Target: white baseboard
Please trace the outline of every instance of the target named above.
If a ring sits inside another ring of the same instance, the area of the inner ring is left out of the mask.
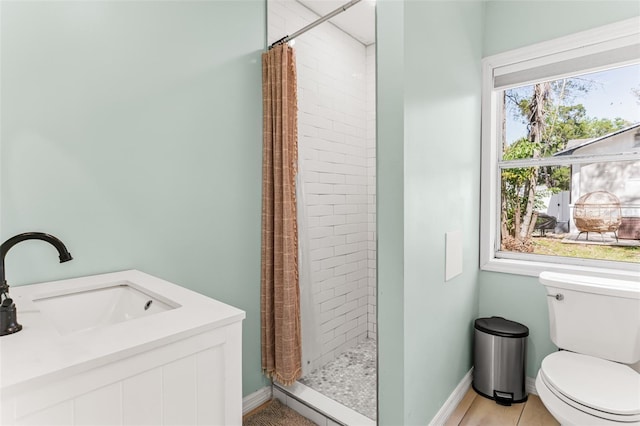
[[[243,415],[244,415],[268,401],[272,399],[272,390],[271,386],[267,386],[258,390],[255,392],[244,397],[242,402],[243,404]]]
[[[451,415],[462,400],[464,396],[471,386],[472,380],[472,374],[473,368],[471,368],[465,375],[439,410],[429,424],[430,425],[444,425]]]
[[[468,390],[471,387],[473,367],[465,375],[448,398],[429,424],[436,425],[445,424],[448,419],[461,401]],[[265,387],[243,398],[243,415],[272,399],[272,391],[271,387]],[[525,387],[528,394],[538,395],[535,385],[535,378],[526,377]]]
[[[471,386],[473,375],[473,368],[471,368],[465,375],[428,425],[441,425],[445,424],[464,397],[464,396]],[[527,394],[531,394],[538,395],[535,385],[535,378],[527,377],[525,379],[525,387]]]
[[[531,394],[538,395],[538,393],[535,384],[535,378],[527,377],[526,376],[525,387],[525,388],[528,394]]]

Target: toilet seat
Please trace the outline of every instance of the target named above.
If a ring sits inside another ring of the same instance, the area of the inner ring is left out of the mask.
[[[615,422],[640,422],[640,375],[629,367],[625,365],[581,354],[565,351],[559,351],[548,356],[543,360],[539,375],[541,380],[554,395],[565,403],[574,408],[590,415]]]

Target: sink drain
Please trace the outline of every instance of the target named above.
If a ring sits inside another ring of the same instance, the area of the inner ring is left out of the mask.
[[[144,309],[145,311],[148,310],[153,302],[152,300],[148,300],[145,304]]]

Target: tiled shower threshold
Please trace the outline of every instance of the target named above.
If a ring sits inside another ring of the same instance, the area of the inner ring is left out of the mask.
[[[298,382],[291,386],[285,387],[274,383],[274,397],[279,399],[288,406],[308,418],[320,425],[333,425],[335,424],[349,426],[355,425],[362,426],[375,426],[377,422],[331,399],[309,387]],[[328,420],[325,423],[318,419],[318,414]]]

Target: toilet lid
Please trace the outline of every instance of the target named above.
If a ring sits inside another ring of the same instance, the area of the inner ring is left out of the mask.
[[[640,374],[625,365],[589,356],[566,351],[559,351],[544,358],[541,368],[547,383],[569,399],[592,409],[605,413],[624,416],[634,416],[640,414]]]

